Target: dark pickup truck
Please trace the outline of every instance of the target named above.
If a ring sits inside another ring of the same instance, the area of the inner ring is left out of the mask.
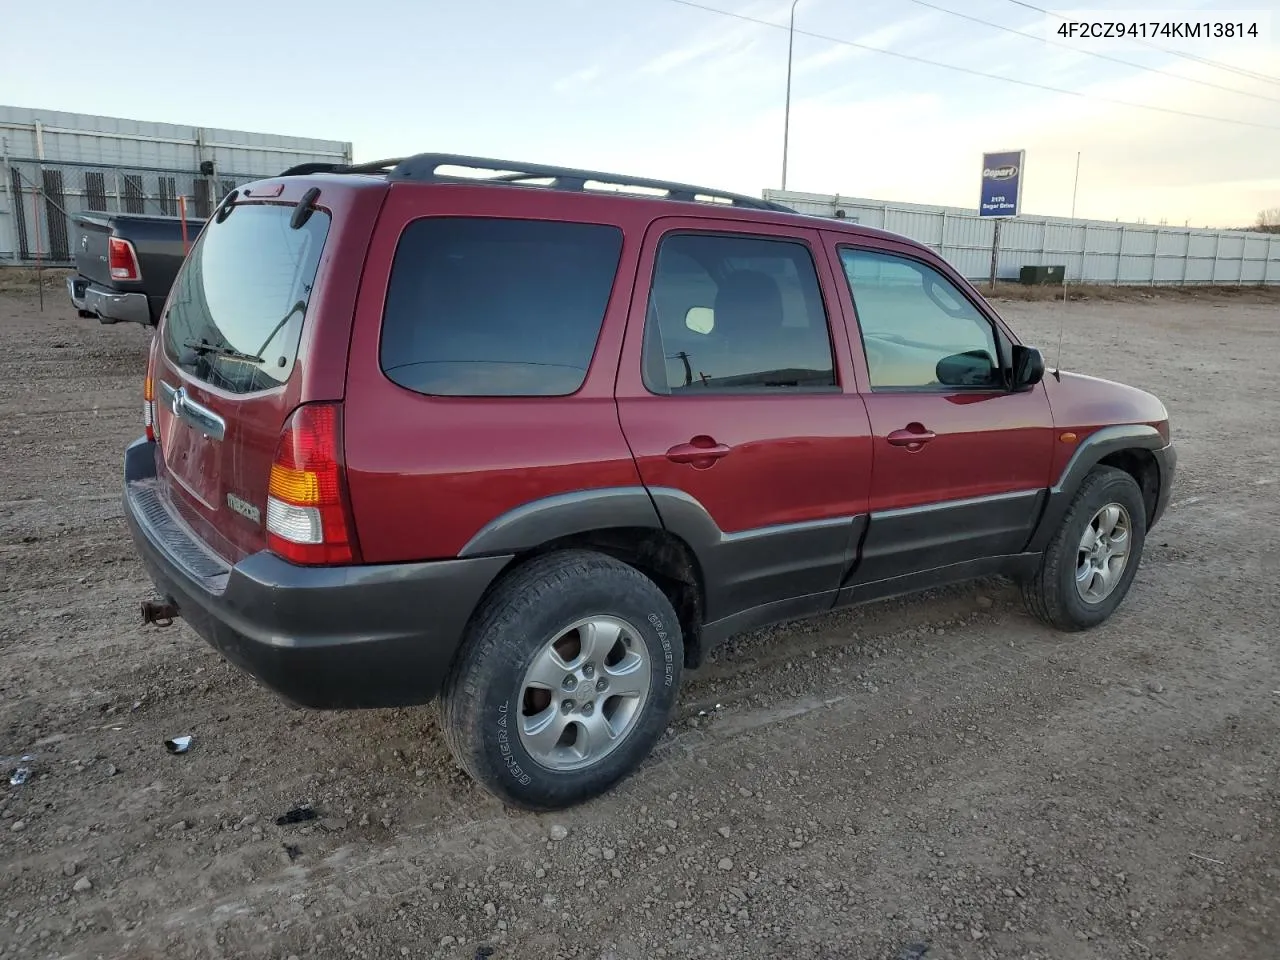
[[[84,213],[76,216],[71,241],[75,256],[76,274],[67,280],[68,293],[80,316],[95,318],[103,323],[134,322],[149,326],[156,326],[171,286],[184,260],[186,245],[194,242],[204,223],[202,219],[187,218],[185,245],[182,219],[177,217],[130,214]]]

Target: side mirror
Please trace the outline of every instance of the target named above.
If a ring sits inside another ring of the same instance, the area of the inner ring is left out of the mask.
[[[1035,348],[1022,345],[1013,345],[1011,353],[1012,377],[1011,387],[1016,390],[1033,386],[1041,381],[1045,372],[1045,366],[1043,358],[1039,350]]]
[[[936,378],[940,384],[948,386],[992,386],[997,384],[996,363],[986,350],[973,350],[944,357],[936,364]]]

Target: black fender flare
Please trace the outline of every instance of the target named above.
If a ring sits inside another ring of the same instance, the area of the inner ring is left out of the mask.
[[[708,622],[724,619],[758,605],[809,597],[820,607],[825,590],[834,595],[840,577],[847,568],[866,518],[838,517],[749,530],[739,533],[724,533],[704,505],[684,490],[662,487],[627,486],[574,491],[529,501],[492,520],[471,538],[458,554],[460,558],[521,554],[566,537],[625,529],[661,531],[674,537],[689,549],[695,568],[692,572],[702,593],[701,612]]]
[[[1166,442],[1156,428],[1146,424],[1127,424],[1104,427],[1092,433],[1081,442],[1064,468],[1057,482],[1051,487],[1040,519],[1027,547],[1027,552],[1043,552],[1059,526],[1077,491],[1087,475],[1105,456],[1125,450],[1142,449],[1155,454],[1166,447]],[[1162,486],[1167,478],[1161,477]]]
[[[726,538],[704,506],[686,492],[665,488],[646,489],[643,485],[582,490],[549,496],[525,503],[490,521],[467,542],[457,556],[461,558],[526,552],[548,542],[584,533],[623,528],[664,530],[685,541],[701,564]]]
[[[664,529],[661,519],[650,495],[642,485],[579,490],[545,497],[525,503],[493,519],[470,538],[457,555],[462,558],[499,554],[516,554],[530,550],[550,541],[574,535],[613,528],[641,528]]]

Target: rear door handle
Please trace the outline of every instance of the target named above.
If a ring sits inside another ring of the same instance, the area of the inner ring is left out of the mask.
[[[697,468],[706,468],[711,466],[717,461],[731,452],[731,447],[717,442],[713,438],[706,436],[696,436],[689,442],[674,446],[666,452],[666,456],[671,462],[690,464]]]
[[[888,443],[895,446],[906,447],[910,450],[917,450],[929,441],[935,439],[936,434],[929,430],[919,423],[911,423],[905,428],[892,431],[886,437]]]
[[[160,399],[163,406],[167,407],[174,417],[182,419],[206,437],[216,441],[221,441],[225,438],[226,426],[225,420],[208,408],[191,399],[187,394],[185,387],[174,388],[164,381],[160,381]]]

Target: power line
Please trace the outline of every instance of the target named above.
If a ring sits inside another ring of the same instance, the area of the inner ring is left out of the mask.
[[[917,5],[1032,40],[1071,50],[1076,53],[1119,64],[1136,69],[1156,73],[1186,82],[1280,104],[1280,98],[1272,97],[1223,85],[1210,81],[1184,76],[1174,72],[1133,62],[1106,54],[1081,48],[1073,44],[1055,40],[1006,26],[933,4],[924,0],[909,0]]]
[[[1248,121],[1225,118],[1117,99],[989,73],[878,47],[797,28],[796,34],[912,62],[924,64],[964,74],[1089,100],[1094,100],[1144,110],[1191,118],[1262,129],[1280,131],[1280,127]],[[709,6],[690,0],[667,0],[673,3],[746,22],[784,31],[789,29],[787,25]]]
[[[1280,78],[1245,69],[1208,58],[1163,47],[1144,38],[1131,38],[1158,51],[1243,76],[1247,78],[1276,84],[1280,84]],[[1043,8],[1021,0],[1007,0],[1016,5],[1067,22],[1067,18]]]

